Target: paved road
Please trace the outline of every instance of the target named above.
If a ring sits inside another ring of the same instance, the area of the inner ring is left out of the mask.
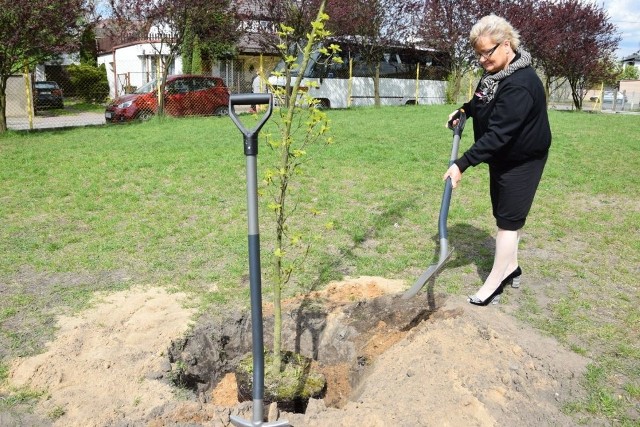
[[[84,112],[73,115],[68,115],[48,117],[38,116],[34,117],[32,128],[27,117],[18,118],[14,117],[7,117],[7,125],[8,129],[15,130],[44,129],[55,128],[78,127],[82,126],[101,125],[105,124],[104,112]]]
[[[82,112],[77,114],[47,117],[45,116],[38,116],[34,117],[33,125],[31,128],[27,117],[23,117],[19,118],[15,117],[7,117],[7,125],[8,129],[13,130],[46,129],[103,125],[106,123],[103,112]],[[249,106],[236,106],[234,110],[238,113],[243,113],[248,112]]]

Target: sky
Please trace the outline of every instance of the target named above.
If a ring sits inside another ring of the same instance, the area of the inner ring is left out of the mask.
[[[615,25],[618,29],[619,34],[622,38],[619,44],[619,48],[615,55],[620,59],[640,51],[640,1],[636,0],[600,0],[595,4],[601,4],[608,13],[611,23]]]

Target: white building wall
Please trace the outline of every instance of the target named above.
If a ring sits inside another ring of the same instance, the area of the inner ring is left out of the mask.
[[[158,51],[160,48],[160,44],[145,43],[113,48],[114,52],[98,57],[98,65],[105,64],[110,88],[110,93],[109,95],[112,99],[125,93],[125,86],[129,86],[137,88],[151,80],[157,77],[158,69]],[[181,57],[177,57],[169,70],[169,74],[182,74],[182,61]],[[168,49],[166,48],[161,51],[163,55],[168,54]]]
[[[34,74],[33,72],[35,81],[42,81],[46,80],[45,64],[39,64],[35,66]]]
[[[6,117],[9,118],[17,117],[24,118],[28,117],[29,110],[28,110],[27,105],[26,84],[24,75],[13,75],[8,77],[5,95],[6,95]]]

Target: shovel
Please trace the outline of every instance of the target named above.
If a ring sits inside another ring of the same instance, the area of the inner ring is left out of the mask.
[[[274,426],[283,427],[289,426],[288,421],[278,421],[264,424],[264,353],[261,282],[260,247],[258,220],[257,169],[258,139],[259,131],[271,115],[273,103],[273,95],[267,94],[232,94],[229,101],[229,115],[243,135],[247,174],[248,235],[249,271],[252,329],[253,383],[252,395],[253,403],[252,420],[248,421],[236,416],[229,417],[233,426],[242,427]],[[247,129],[239,119],[234,109],[234,105],[263,105],[268,104],[268,109],[256,126],[252,129]]]
[[[429,266],[416,281],[412,287],[403,294],[403,299],[407,299],[415,296],[426,283],[432,277],[439,271],[450,257],[453,251],[453,247],[450,248],[448,243],[447,220],[452,191],[451,177],[446,179],[440,210],[438,227],[440,248],[439,251],[439,258],[437,263]],[[453,130],[453,142],[449,166],[451,166],[458,157],[459,144],[466,121],[466,115],[463,109],[459,109],[453,117],[448,123],[448,127]],[[454,127],[453,122],[458,119],[458,122]]]

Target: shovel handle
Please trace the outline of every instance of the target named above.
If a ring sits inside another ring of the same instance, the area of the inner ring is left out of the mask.
[[[229,99],[229,116],[244,136],[244,147],[245,155],[257,156],[258,150],[257,137],[260,130],[269,118],[271,116],[273,104],[273,95],[270,93],[262,93],[258,94],[248,93],[232,94]],[[253,129],[247,129],[238,116],[234,108],[237,105],[264,105],[268,105],[267,110],[261,119]]]
[[[465,112],[463,108],[459,108],[448,123],[448,128],[453,130],[455,135],[461,136],[465,126],[467,117]],[[458,123],[454,126],[454,121],[458,119]]]
[[[248,93],[243,93],[239,94],[232,94],[229,99],[229,115],[241,132],[247,137],[257,135],[264,124],[269,118],[271,116],[273,103],[273,95],[270,93],[262,93],[258,94]],[[264,105],[268,105],[267,110],[258,124],[252,129],[247,129],[239,119],[234,107],[237,105]]]
[[[453,137],[451,153],[449,163],[449,167],[453,165],[458,156],[459,147],[462,133],[466,122],[466,114],[462,108],[456,112],[456,114],[449,122],[449,126],[453,131]],[[447,221],[450,202],[453,189],[450,176],[445,182],[445,184],[439,217],[439,233],[441,239],[448,239],[447,226]],[[453,121],[458,119],[458,123],[453,127]]]
[[[453,249],[449,247],[448,242],[447,221],[452,191],[452,184],[450,176],[445,182],[444,190],[442,198],[439,216],[438,225],[440,249],[438,263],[432,265],[421,275],[410,289],[403,294],[402,298],[407,299],[416,295],[428,280],[438,272],[452,253]],[[466,113],[461,107],[453,116],[448,123],[448,127],[454,131],[453,141],[449,166],[456,160],[462,133],[466,122]],[[453,121],[458,120],[454,127]]]
[[[239,94],[234,94],[230,96],[230,107],[237,105],[260,105],[271,104],[272,94],[268,93],[241,93]]]
[[[451,119],[448,123],[448,127],[453,130],[453,141],[449,166],[451,166],[457,158],[458,154],[459,146],[462,134],[466,123],[467,117],[464,109],[460,108]],[[455,120],[459,120],[458,121],[455,126],[453,124]],[[450,179],[446,180],[450,182]]]

